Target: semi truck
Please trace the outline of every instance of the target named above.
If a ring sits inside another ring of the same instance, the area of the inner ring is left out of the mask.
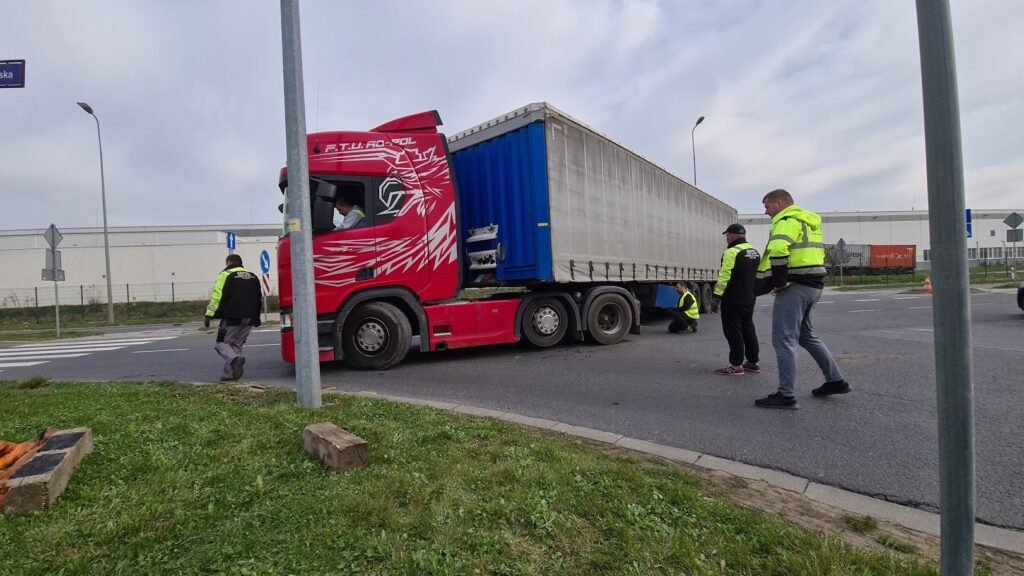
[[[571,338],[609,346],[640,330],[640,309],[659,306],[673,307],[678,298],[671,284],[685,279],[705,308],[720,266],[723,230],[736,219],[737,211],[547,103],[533,103],[448,138],[438,130],[442,120],[435,110],[398,118],[370,130],[311,133],[307,137],[313,241],[313,267],[320,362],[343,361],[358,369],[387,369],[401,362],[411,348],[432,352],[523,341],[545,348]],[[277,247],[283,360],[295,362],[290,242],[287,228]],[[365,214],[356,227],[336,229],[335,201],[345,198]],[[280,189],[287,189],[287,169],[281,169]]]
[[[836,244],[829,244],[825,245],[826,257],[826,263],[830,269],[830,273],[838,274],[841,266],[845,274],[858,274],[871,275],[912,273],[916,268],[916,245],[847,244],[840,249]]]

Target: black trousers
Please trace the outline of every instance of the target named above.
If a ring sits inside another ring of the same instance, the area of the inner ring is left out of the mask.
[[[744,305],[722,302],[720,312],[724,334],[729,344],[729,361],[731,365],[738,366],[742,364],[745,357],[749,363],[759,363],[759,346],[753,320],[754,304]]]
[[[674,333],[681,332],[689,328],[697,329],[697,320],[691,318],[675,310],[670,310],[669,314],[672,320],[668,327],[668,331]]]

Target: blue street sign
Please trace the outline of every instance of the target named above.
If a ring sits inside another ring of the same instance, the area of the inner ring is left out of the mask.
[[[0,63],[0,88],[22,88],[25,84],[25,60],[2,60]]]
[[[966,229],[967,237],[970,238],[972,237],[972,213],[971,209],[966,209]]]
[[[236,247],[236,236],[234,232],[226,232],[226,242],[228,250],[234,250]]]
[[[265,274],[270,273],[270,256],[267,250],[263,250],[260,255],[260,263],[261,271]]]

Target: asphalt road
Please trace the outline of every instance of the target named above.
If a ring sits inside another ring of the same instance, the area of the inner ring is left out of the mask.
[[[931,296],[883,292],[826,292],[814,313],[815,328],[832,350],[854,392],[829,399],[812,398],[809,390],[823,381],[810,356],[801,351],[798,391],[800,411],[755,409],[752,400],[775,390],[775,357],[770,344],[770,299],[762,299],[756,317],[762,349],[762,374],[722,377],[711,372],[726,363],[726,348],[717,316],[705,315],[697,335],[672,335],[665,332],[666,320],[654,319],[620,345],[607,347],[573,343],[541,351],[517,345],[425,355],[411,354],[401,366],[385,372],[361,372],[330,364],[322,368],[322,385],[349,391],[368,391],[473,405],[566,422],[781,470],[865,494],[935,510],[938,505],[938,460]],[[1012,290],[972,295],[978,515],[981,521],[1024,530],[1024,348],[1024,314],[1017,308]],[[179,329],[110,334],[106,345],[46,344],[0,347],[0,380],[37,375],[64,380],[170,380],[213,383],[219,377],[220,361],[212,350],[213,334],[197,333],[198,325]],[[250,336],[244,382],[292,387],[294,370],[280,361],[277,331],[261,330]]]

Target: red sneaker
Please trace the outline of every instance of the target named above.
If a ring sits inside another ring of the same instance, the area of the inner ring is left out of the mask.
[[[761,372],[761,367],[760,369],[759,363],[753,363],[747,362],[742,365],[743,369],[748,372],[757,373]]]
[[[717,375],[743,375],[745,372],[744,368],[739,366],[732,366],[730,365],[725,367],[717,369],[713,372]]]

